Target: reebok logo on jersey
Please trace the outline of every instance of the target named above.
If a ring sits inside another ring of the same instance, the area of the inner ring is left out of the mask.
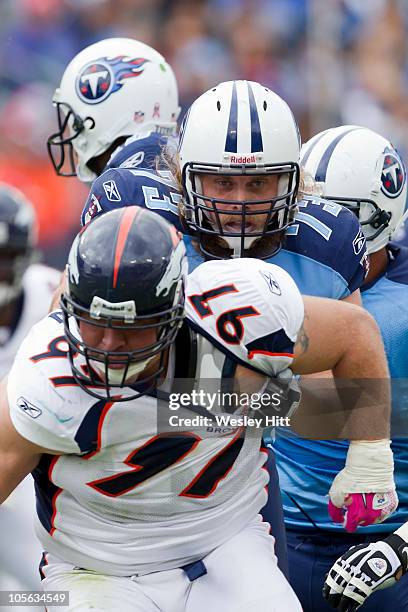
[[[116,202],[120,202],[121,200],[121,196],[118,189],[115,181],[114,180],[104,181],[103,186],[106,196],[107,197],[109,201]]]
[[[372,558],[367,561],[367,562],[369,566],[375,574],[381,577],[386,573],[387,569],[387,563],[384,559],[380,558]]]
[[[35,406],[23,397],[21,397],[17,399],[17,406],[32,418],[34,419],[39,417],[42,413],[41,409]]]
[[[281,289],[278,283],[270,272],[268,272],[260,271],[260,273],[263,277],[267,283],[268,286],[272,293],[273,293],[280,296],[282,294]]]

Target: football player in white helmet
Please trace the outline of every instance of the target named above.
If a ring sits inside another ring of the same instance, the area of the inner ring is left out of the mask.
[[[256,244],[256,257],[269,258],[281,248],[284,232],[294,218],[300,175],[299,164],[300,136],[292,113],[285,101],[272,91],[255,82],[245,81],[233,81],[222,83],[203,94],[193,103],[184,120],[180,131],[179,160],[185,199],[183,212],[186,224],[198,237],[202,252],[211,258],[224,257],[229,250],[234,258],[251,253],[251,248]]]
[[[36,262],[36,249],[37,237],[36,216],[31,202],[16,188],[4,183],[0,183],[0,374],[3,378],[8,372],[21,343],[31,327],[47,313],[50,297],[58,284],[60,272]],[[38,555],[42,553],[33,531],[34,507],[34,493],[31,478],[27,478],[8,500],[0,513],[0,529],[2,540],[0,551],[0,589],[34,589],[39,588]]]
[[[359,289],[368,271],[364,237],[356,216],[344,207],[316,196],[301,197],[305,182],[299,166],[300,139],[295,119],[288,105],[278,96],[260,84],[246,81],[231,81],[219,85],[206,92],[193,103],[181,126],[179,148],[179,169],[185,200],[182,212],[186,224],[195,235],[202,253],[208,258],[245,257],[265,258],[289,271],[304,294],[321,296],[361,303]],[[343,507],[346,499],[331,489],[331,499],[339,507]],[[359,499],[356,495],[344,510],[351,518]]]
[[[128,38],[113,38],[103,40],[89,46],[76,55],[66,68],[53,99],[57,111],[58,131],[50,136],[47,143],[50,157],[56,172],[63,176],[77,176],[82,181],[90,183],[102,172],[113,152],[131,136],[146,136],[151,132],[166,136],[175,133],[179,111],[177,84],[171,67],[159,53],[144,43]]]
[[[402,226],[408,214],[406,209],[407,191],[407,184],[404,165],[398,152],[388,139],[369,129],[361,126],[345,125],[329,129],[314,136],[302,147],[301,158],[302,165],[314,179],[318,190],[325,199],[333,200],[345,206],[356,214],[363,229],[367,244],[367,254],[378,253],[392,239],[398,228]]]
[[[41,567],[45,596],[56,590],[69,591],[67,610],[194,612],[260,612],[298,611],[302,608],[277,566],[272,537],[258,514],[266,500],[265,454],[261,447],[262,425],[241,426],[232,420],[226,428],[199,426],[187,421],[176,431],[158,429],[158,397],[171,399],[175,376],[182,376],[205,391],[212,382],[257,380],[256,390],[274,382],[280,374],[302,373],[332,368],[339,377],[387,378],[387,370],[380,335],[371,315],[354,305],[301,296],[291,276],[277,266],[256,259],[207,261],[189,276],[186,287],[186,319],[183,323],[186,256],[180,233],[156,213],[134,206],[112,210],[90,222],[74,240],[67,265],[67,287],[59,309],[38,323],[25,339],[2,390],[0,406],[0,504],[30,470],[36,481],[38,522],[36,531],[46,551]],[[358,405],[355,436],[367,431],[366,419],[371,418],[373,436],[387,436],[388,390],[384,385],[375,406]],[[380,460],[377,476],[382,486],[392,486],[392,456],[388,447],[386,468]],[[200,413],[192,395],[192,402],[177,414],[186,417]],[[338,477],[353,476],[352,457]],[[378,448],[374,442],[354,442],[355,460],[362,444]],[[45,599],[49,612],[60,609],[53,599]],[[225,414],[222,402],[217,402],[213,414]],[[353,486],[360,488],[362,479],[355,473]],[[325,341],[330,334],[334,341],[330,348]],[[238,403],[235,417],[244,415]]]
[[[302,533],[302,521],[289,505],[285,505],[285,516],[289,535],[289,557],[291,566],[302,572],[302,580],[295,578],[293,585],[306,611],[320,612],[327,609],[327,604],[320,599],[320,585],[329,571],[324,593],[330,603],[342,610],[354,610],[364,603],[364,611],[389,611],[408,608],[408,582],[404,579],[390,592],[380,590],[395,583],[397,578],[407,570],[407,527],[398,530],[408,514],[408,484],[406,462],[407,447],[406,430],[406,409],[401,399],[399,383],[408,377],[408,249],[390,241],[406,218],[407,185],[406,168],[398,152],[388,139],[365,127],[345,125],[324,131],[311,138],[302,149],[301,162],[315,180],[324,197],[347,207],[358,216],[367,242],[370,270],[362,288],[363,305],[375,318],[383,336],[391,377],[395,380],[393,390],[393,447],[396,478],[400,501],[398,510],[386,523],[370,525],[354,534],[345,534],[322,516],[323,505],[316,503],[317,496],[305,503],[295,492],[300,478],[305,484],[305,488],[316,492],[324,479],[328,481],[336,469],[336,463],[346,451],[342,444],[304,441],[304,456],[299,444],[297,451],[298,467],[289,467],[293,448],[285,447],[284,441],[277,444],[278,462],[283,473],[282,486],[284,492],[297,501],[296,512],[301,506],[319,527],[313,536],[309,531],[308,543],[300,544]],[[311,452],[327,458],[317,471],[315,462],[310,463]],[[379,504],[366,495],[365,504],[372,507],[373,515],[379,512]],[[342,523],[343,515],[332,507],[333,517]],[[335,561],[350,545],[356,547]]]

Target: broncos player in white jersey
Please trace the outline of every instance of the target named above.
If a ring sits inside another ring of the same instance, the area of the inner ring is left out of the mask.
[[[45,550],[42,566],[44,591],[67,590],[71,596],[68,610],[199,612],[209,609],[218,612],[300,610],[299,602],[276,564],[272,538],[258,514],[266,499],[267,472],[261,468],[266,458],[261,448],[262,428],[236,426],[224,428],[205,427],[174,432],[158,428],[159,398],[171,397],[173,380],[189,378],[193,387],[210,376],[220,386],[225,378],[261,391],[280,374],[303,373],[331,369],[338,377],[387,378],[387,367],[379,333],[371,316],[357,306],[301,296],[292,278],[280,267],[255,259],[207,261],[189,276],[186,294],[187,321],[183,323],[186,248],[174,227],[156,214],[135,206],[108,212],[84,228],[73,243],[67,266],[68,285],[61,301],[62,311],[55,311],[34,327],[22,345],[7,380],[3,384],[0,417],[1,503],[25,475],[32,471],[36,485],[38,521],[37,533]],[[368,408],[374,438],[387,436],[388,394],[385,388],[376,405]],[[363,436],[360,417],[354,423],[354,437]],[[386,485],[392,488],[392,461],[390,456]],[[337,478],[350,478],[351,460]],[[193,405],[185,411],[193,416],[200,407]],[[329,334],[334,342],[330,348],[325,341]],[[357,406],[364,415],[368,406]],[[46,607],[51,612],[58,609],[51,604]]]
[[[47,266],[36,263],[36,222],[34,209],[25,196],[17,189],[4,183],[0,183],[0,372],[2,379],[10,369],[20,344],[34,323],[38,322],[48,311],[49,301],[59,282],[59,272]],[[31,478],[25,480],[15,493],[11,496],[0,512],[0,531],[2,535],[2,545],[0,549],[0,589],[23,588],[38,588],[39,576],[36,567],[36,560],[40,549],[33,532],[34,502]]]

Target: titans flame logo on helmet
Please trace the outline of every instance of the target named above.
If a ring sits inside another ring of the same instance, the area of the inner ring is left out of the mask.
[[[382,186],[381,189],[384,194],[390,198],[394,198],[400,195],[406,180],[404,168],[397,154],[389,149],[385,149],[384,154],[384,162],[381,177]]]
[[[122,88],[124,79],[140,76],[144,70],[149,60],[142,58],[137,58],[124,60],[125,56],[118,56],[114,58],[101,58],[85,65],[79,73],[76,82],[76,90],[77,94],[82,101],[88,104],[96,104],[105,100],[113,93],[117,92]]]

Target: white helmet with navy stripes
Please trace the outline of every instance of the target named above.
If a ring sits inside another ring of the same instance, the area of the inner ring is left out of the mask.
[[[285,229],[292,221],[295,210],[300,173],[298,162],[300,150],[300,139],[298,127],[289,106],[275,93],[258,83],[249,81],[228,81],[220,84],[201,95],[192,105],[186,115],[180,131],[179,158],[185,199],[183,212],[187,225],[198,237],[202,251],[211,257],[224,257],[229,255],[216,253],[208,247],[213,236],[222,237],[234,256],[250,256],[248,249],[255,245],[261,258],[267,258],[279,250]],[[278,175],[278,190],[265,200],[236,201],[216,199],[202,193],[200,177],[204,174],[239,175]],[[235,228],[232,232],[223,228],[219,213],[221,208],[225,212],[227,205],[233,205],[234,212],[230,209],[231,214],[236,216]],[[248,230],[247,215],[254,215],[254,209],[266,222],[256,231]],[[263,210],[259,210],[259,204],[264,204]],[[216,222],[209,220],[216,215]],[[271,248],[263,248],[269,243]],[[257,203],[257,209],[252,208]]]
[[[394,146],[384,137],[365,127],[347,125],[327,130],[316,135],[301,148],[301,164],[313,177],[322,190],[323,197],[339,202],[356,213],[362,226],[367,242],[368,253],[373,253],[384,247],[391,239],[397,228],[401,226],[408,213],[406,209],[407,191],[406,169],[402,160]]]

